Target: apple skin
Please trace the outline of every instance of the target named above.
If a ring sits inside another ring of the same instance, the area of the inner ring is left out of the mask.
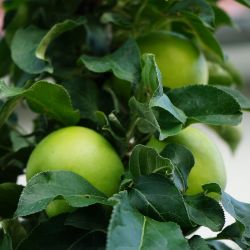
[[[191,170],[187,180],[188,188],[186,194],[190,195],[194,195],[199,193],[203,191],[202,185],[211,183],[215,183],[219,184],[223,191],[225,189],[227,177],[223,159],[221,154],[216,145],[211,141],[209,137],[198,129],[192,127],[188,127],[182,131],[178,134],[174,136],[168,138],[164,141],[160,141],[153,137],[150,140],[147,145],[155,149],[159,153],[163,150],[166,145],[170,143],[180,144],[184,146],[191,151],[194,157],[195,164]],[[216,194],[211,194],[210,196],[217,199]]]
[[[46,213],[49,218],[51,218],[60,214],[72,212],[76,210],[77,209],[72,207],[63,199],[56,199],[52,201],[48,204],[48,205],[46,209]]]
[[[74,126],[57,130],[46,137],[38,144],[30,156],[27,165],[26,173],[27,181],[36,174],[40,172],[52,170],[62,170],[71,171],[82,176],[100,191],[109,196],[117,192],[119,187],[121,176],[124,170],[123,165],[118,155],[107,140],[95,131],[84,127]]]
[[[201,52],[192,42],[192,41],[182,35],[173,32],[161,31],[155,31],[157,32],[152,32],[138,38],[137,40],[140,50],[142,54],[147,53],[151,53],[155,55],[156,62],[162,74],[162,78],[163,86],[171,88],[176,88],[194,84],[208,84],[208,67],[207,62],[204,56]]]

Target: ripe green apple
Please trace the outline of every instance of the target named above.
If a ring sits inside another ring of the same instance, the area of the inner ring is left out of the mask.
[[[176,88],[185,86],[193,84],[207,84],[208,80],[208,68],[206,60],[204,56],[201,52],[195,45],[192,41],[182,35],[176,33],[164,31],[155,31],[157,32],[152,32],[138,38],[137,41],[142,54],[145,53],[152,53],[155,55],[156,63],[157,63],[162,75],[163,86],[171,88]]]
[[[196,128],[188,127],[176,135],[168,138],[164,141],[160,141],[153,137],[150,140],[147,145],[154,148],[159,154],[168,143],[181,144],[191,151],[194,157],[195,163],[189,175],[187,180],[188,188],[185,194],[194,195],[203,191],[202,185],[212,183],[217,183],[224,191],[226,184],[226,173],[224,163],[222,156],[214,142],[210,140],[208,136]],[[212,197],[216,198],[216,195],[212,195]]]
[[[119,187],[121,176],[124,170],[123,165],[118,155],[106,139],[93,130],[83,127],[73,126],[57,130],[46,137],[38,144],[30,156],[27,165],[26,174],[27,180],[28,180],[37,173],[50,170],[64,170],[71,171],[82,176],[100,191],[109,196],[117,192]],[[52,215],[56,212],[55,206],[59,208],[59,213],[64,211],[67,205],[60,201],[48,206]]]

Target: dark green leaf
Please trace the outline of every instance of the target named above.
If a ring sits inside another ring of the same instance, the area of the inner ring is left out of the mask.
[[[11,238],[8,234],[5,234],[1,229],[0,231],[0,249],[3,250],[13,250]]]
[[[94,72],[101,73],[105,72],[112,71],[117,78],[122,79],[128,81],[132,83],[138,82],[139,77],[140,73],[140,59],[139,50],[135,41],[130,39],[125,44],[112,54],[105,56],[101,58],[84,55],[80,57],[80,62],[84,64],[88,69]]]
[[[16,250],[26,250],[30,249],[43,250],[47,250],[51,249],[56,250],[69,250],[69,247],[76,241],[84,234],[81,230],[68,226],[64,226],[64,217],[60,216],[51,219],[51,220],[42,223],[32,230],[30,234],[19,246]]]
[[[248,0],[235,0],[238,2],[250,8],[250,1]]]
[[[205,26],[198,16],[194,15],[193,13],[187,12],[183,12],[182,14],[186,19],[189,24],[193,29],[195,34],[197,35],[208,51],[215,53],[223,62],[224,59],[224,55],[219,43],[218,42],[211,31]]]
[[[69,81],[64,81],[63,85],[67,90],[72,98],[72,100],[73,106],[79,110],[81,114],[81,117],[93,120],[95,122],[96,118],[95,112],[99,110],[98,108],[99,100],[99,94],[97,85],[93,82],[88,79],[80,78],[76,78],[78,79],[73,79]]]
[[[220,232],[217,236],[218,239],[226,239],[234,241],[237,244],[243,249],[247,249],[247,245],[243,243],[244,239],[242,239],[242,238],[244,231],[244,227],[241,223],[237,222],[234,223],[224,228],[222,232]],[[250,243],[250,242],[248,239],[249,243]],[[245,243],[247,243],[246,241]]]
[[[222,198],[222,203],[225,210],[240,223],[244,226],[244,231],[242,237],[242,242],[245,243],[250,239],[250,204],[238,201],[232,197],[228,194],[224,192],[223,191]],[[250,240],[248,243],[249,247],[250,245]]]
[[[76,227],[77,228],[87,230],[105,230],[107,226],[107,218],[109,214],[112,210],[110,207],[102,207],[90,206],[80,209],[76,210],[75,212],[69,213],[66,219],[64,224],[68,226]]]
[[[211,249],[208,245],[206,241],[204,239],[197,235],[195,235],[190,239],[189,240],[189,244],[192,250],[211,250]]]
[[[212,6],[215,16],[215,24],[216,28],[217,28],[224,25],[230,26],[234,26],[234,25],[233,21],[228,13],[222,9],[215,5]]]
[[[12,61],[11,62],[10,50],[7,44],[6,43],[5,39],[1,39],[0,42],[0,77],[2,77],[8,74]]]
[[[6,234],[10,236],[13,248],[13,249],[17,249],[16,248],[19,244],[27,235],[25,228],[22,225],[17,219],[8,219],[10,220],[5,220],[1,221],[1,225],[6,233]],[[3,250],[5,250],[4,248]]]
[[[3,105],[0,115],[1,119],[0,121],[3,123],[14,109],[20,99],[25,98],[31,106],[33,110],[39,113],[46,114],[66,125],[72,125],[77,123],[79,119],[79,112],[73,110],[69,94],[61,85],[55,84],[50,83],[45,81],[40,81],[35,83],[30,87],[26,89],[24,88],[19,88],[5,85],[4,83],[0,83],[1,95],[5,97],[12,97]]]
[[[53,69],[48,61],[41,60],[36,57],[36,50],[40,43],[40,42],[47,32],[38,28],[31,26],[25,29],[19,29],[16,33],[13,39],[11,46],[11,53],[13,61],[17,64],[19,68],[31,74],[36,74],[44,72],[48,72],[52,73]]]
[[[214,24],[215,18],[213,10],[210,4],[203,0],[186,0],[184,1],[180,1],[175,4],[170,10],[171,12],[175,12],[186,11],[190,13],[192,13],[200,18],[206,25],[213,26]]]
[[[17,207],[18,201],[23,188],[22,186],[14,184],[15,183],[3,183],[1,184],[0,185],[0,218],[11,218],[13,215]]]
[[[227,87],[219,86],[216,87],[224,91],[230,95],[237,101],[240,106],[242,110],[250,111],[250,99],[243,95],[239,90]]]
[[[42,60],[46,61],[46,56],[45,58],[47,48],[54,39],[59,36],[63,33],[67,31],[71,30],[77,27],[86,23],[86,19],[84,18],[80,18],[77,20],[66,20],[60,23],[55,24],[42,38],[39,43],[36,49],[35,54],[37,58]]]
[[[191,121],[200,122],[216,125],[237,125],[241,121],[242,115],[240,111],[241,110],[240,106],[235,99],[231,95],[224,91],[215,87],[211,86],[206,86],[195,85],[187,87],[171,90],[168,95],[170,99],[174,105],[183,110],[188,117]]]
[[[49,203],[54,199],[59,196],[64,198],[68,204],[74,207],[83,207],[88,206],[92,204],[99,203],[109,204],[107,201],[106,196],[96,189],[86,180],[82,177],[72,172],[66,171],[50,171],[46,172],[43,172],[34,176],[28,183],[24,189],[20,198],[16,212],[16,216],[24,216],[35,213],[41,211],[46,208]]]
[[[152,148],[147,147],[142,145],[136,145],[131,154],[129,164],[129,169],[132,175],[135,179],[141,176],[142,175],[149,175],[152,173],[162,173],[166,175],[171,175],[174,167],[170,160],[161,156]]]
[[[199,195],[189,196],[185,196],[186,207],[190,218],[193,222],[199,225],[208,227],[209,228],[213,231],[219,231],[223,228],[225,221],[224,213],[222,208],[217,201],[212,198],[205,196],[202,194],[197,194]]]
[[[160,175],[156,174],[152,174],[148,176],[140,176],[137,180],[129,193],[130,200],[132,205],[136,208],[142,213],[147,216],[160,221],[172,221],[178,223],[184,230],[192,228],[192,224],[190,222],[183,197],[180,192],[177,188],[172,181]]]
[[[179,190],[184,191],[187,189],[187,179],[192,167],[194,166],[194,158],[192,154],[188,149],[181,145],[170,143],[172,144],[167,144],[166,146],[161,153],[162,156],[171,160],[171,161],[174,165],[173,180],[176,186]]]
[[[133,250],[142,249],[161,249],[170,250],[177,249],[190,250],[187,241],[184,237],[178,225],[172,222],[160,222],[156,221],[144,216],[131,207],[126,193],[120,193],[120,200],[114,208],[109,227],[108,234],[107,246],[107,250],[120,249],[129,249]]]
[[[98,249],[96,250],[101,250],[105,249],[106,241],[106,233],[103,231],[94,230],[86,233],[78,239],[66,249],[69,250],[93,250]]]
[[[0,106],[0,129],[4,124],[7,119],[8,119],[15,109],[21,98],[22,97],[14,97],[5,102],[4,104]],[[2,83],[0,80],[0,91],[1,89]]]

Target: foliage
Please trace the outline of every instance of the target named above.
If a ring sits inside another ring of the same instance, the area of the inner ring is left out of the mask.
[[[4,2],[5,16],[5,34],[0,41],[0,138],[0,249],[8,250],[37,249],[175,249],[228,249],[220,240],[231,239],[243,249],[250,248],[250,205],[236,200],[215,184],[205,185],[202,193],[191,196],[185,194],[188,175],[195,161],[189,149],[175,144],[168,144],[164,150],[164,155],[160,155],[152,148],[144,146],[153,135],[162,140],[179,133],[183,129],[193,123],[203,123],[213,127],[234,150],[238,140],[226,135],[224,129],[237,125],[242,121],[242,111],[250,111],[250,102],[237,88],[241,83],[239,75],[227,60],[213,33],[223,25],[233,25],[231,18],[217,5],[217,1],[203,0],[157,0],[74,0],[70,1],[48,0],[15,0]],[[109,198],[102,194],[82,177],[67,171],[43,172],[30,179],[26,186],[17,185],[17,178],[25,172],[26,163],[32,150],[40,140],[53,131],[69,125],[89,127],[106,137],[119,154],[126,170],[120,184],[120,192]],[[227,76],[226,84],[214,81],[218,75],[211,77],[208,85],[196,85],[175,89],[163,88],[161,75],[153,54],[141,55],[136,39],[147,32],[160,30],[174,31],[188,37],[204,54],[211,65]],[[49,202],[57,198],[63,198],[76,210],[49,219],[44,212]],[[20,105],[36,114],[28,122],[33,125],[32,131],[26,131],[22,127],[19,110]],[[187,237],[200,226],[204,226],[218,233],[214,239],[204,239],[197,235]],[[110,82],[125,82],[123,87],[128,88],[129,98],[123,98]],[[236,222],[224,228],[224,210],[233,216]],[[209,197],[210,192],[221,194],[221,203]],[[249,0],[237,0],[242,4],[250,8]]]

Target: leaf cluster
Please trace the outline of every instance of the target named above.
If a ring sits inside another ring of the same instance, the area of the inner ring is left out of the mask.
[[[186,195],[188,176],[194,164],[193,154],[186,148],[176,144],[168,144],[160,155],[156,150],[145,145],[153,135],[162,140],[177,134],[192,123],[203,123],[212,128],[228,142],[232,149],[236,148],[240,136],[233,127],[241,122],[242,112],[250,110],[250,102],[238,89],[241,79],[225,56],[213,33],[223,25],[234,26],[231,18],[217,5],[217,1],[161,0],[74,0],[70,1],[48,0],[15,0],[4,2],[5,16],[5,34],[0,40],[0,250],[50,249],[159,249],[227,249],[220,240],[232,240],[243,249],[248,249],[250,245],[250,204],[239,202],[225,192],[215,183],[203,186],[204,191],[196,195]],[[119,154],[126,170],[120,185],[120,192],[108,198],[82,177],[67,171],[47,171],[34,176],[25,187],[17,184],[18,177],[23,174],[30,154],[39,141],[54,130],[71,125],[93,128],[107,138]],[[163,88],[160,71],[153,54],[141,54],[136,41],[137,37],[147,32],[163,29],[180,33],[190,38],[206,56],[212,72],[224,72],[229,80],[223,85],[216,81],[216,73],[209,81],[208,85],[196,85],[175,89]],[[49,219],[43,211],[53,199],[63,199],[75,209],[73,213],[64,214]],[[204,239],[197,235],[189,236],[202,225],[218,233],[214,239]],[[26,131],[22,124],[21,106],[34,115],[28,121],[32,126],[31,131]],[[235,218],[235,222],[225,228],[225,211]],[[221,203],[210,197],[211,192],[221,197]],[[249,7],[249,0],[237,1]]]

